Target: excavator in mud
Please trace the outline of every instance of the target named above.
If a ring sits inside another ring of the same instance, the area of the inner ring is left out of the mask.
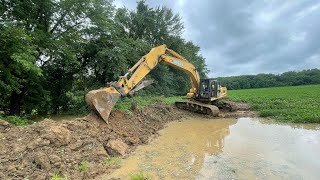
[[[214,104],[220,99],[227,96],[227,88],[220,85],[219,81],[210,78],[208,79],[200,79],[198,72],[194,65],[178,53],[166,47],[166,45],[160,45],[160,46],[153,48],[150,52],[145,55],[131,68],[128,71],[125,75],[120,77],[118,81],[107,83],[107,86],[97,90],[93,90],[87,93],[85,97],[86,102],[91,108],[98,115],[107,123],[110,114],[113,107],[120,97],[130,96],[141,89],[151,84],[152,80],[143,80],[148,74],[152,70],[160,63],[163,63],[183,71],[191,78],[191,88],[187,94],[186,100],[174,102],[178,108],[200,113],[207,114],[214,116],[218,116],[219,112],[219,108]]]

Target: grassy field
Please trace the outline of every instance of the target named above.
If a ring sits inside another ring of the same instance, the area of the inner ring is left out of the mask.
[[[251,105],[251,109],[260,112],[261,117],[270,117],[277,120],[284,122],[305,123],[320,123],[320,85],[307,85],[305,86],[293,86],[285,87],[265,88],[255,89],[233,90],[228,90],[228,98],[232,100],[241,102],[245,102]],[[125,98],[118,101],[114,108],[121,110],[126,110],[130,109],[131,104],[133,101],[137,102],[139,110],[140,109],[148,105],[153,104],[160,102],[168,104],[173,104],[174,102],[183,98],[183,96],[165,97],[161,96],[151,97],[147,97],[135,96],[132,98]]]
[[[132,102],[137,102],[138,108],[139,109],[141,109],[148,105],[152,105],[157,103],[174,104],[175,101],[182,100],[182,98],[185,96],[175,96],[171,97],[157,96],[154,97],[150,96],[134,96],[130,98],[123,98],[118,101],[114,107],[114,109],[123,110],[129,110],[131,106]]]
[[[252,111],[253,110],[260,112],[262,117],[270,117],[280,121],[286,122],[305,123],[320,123],[320,85],[308,85],[304,86],[294,86],[286,87],[266,88],[256,89],[234,90],[228,90],[228,96],[231,100],[245,102],[249,103],[252,107]]]

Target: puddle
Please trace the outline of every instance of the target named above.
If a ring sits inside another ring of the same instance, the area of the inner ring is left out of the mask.
[[[230,119],[216,119],[212,120],[199,118],[197,119],[189,119],[185,121],[172,123],[166,128],[160,131],[160,136],[147,145],[139,146],[135,152],[128,159],[124,160],[121,168],[116,170],[113,174],[102,178],[103,179],[114,177],[124,179],[130,179],[130,173],[143,172],[153,179],[319,179],[320,175],[320,162],[319,158],[320,146],[320,125],[275,124],[269,123],[270,121],[250,118]]]

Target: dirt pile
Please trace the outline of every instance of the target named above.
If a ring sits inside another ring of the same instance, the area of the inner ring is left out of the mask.
[[[90,114],[83,118],[79,118],[72,121],[65,121],[57,122],[47,119],[39,123],[25,127],[21,127],[13,126],[4,121],[0,121],[0,179],[22,179],[26,178],[33,179],[51,179],[54,174],[58,174],[73,179],[83,179],[92,178],[99,174],[109,172],[115,167],[109,167],[105,164],[105,160],[109,155],[124,155],[134,150],[135,146],[147,142],[150,136],[157,133],[167,122],[181,118],[184,112],[178,110],[171,106],[160,104],[154,106],[145,108],[144,110],[130,111],[126,113],[118,111],[113,111],[110,116],[108,125],[100,119],[94,114]],[[84,173],[79,170],[81,162],[87,162],[89,168]]]
[[[123,156],[133,151],[137,145],[147,143],[151,136],[157,134],[158,130],[162,129],[167,122],[180,119],[187,116],[205,116],[177,109],[170,105],[159,104],[139,110],[122,112],[120,111],[113,111],[110,115],[108,125],[93,113],[85,117],[66,121],[55,121],[47,119],[39,123],[24,127],[14,126],[4,121],[0,120],[0,179],[50,179],[55,175],[62,177],[66,177],[73,179],[90,179],[100,174],[111,172],[116,167],[108,165],[106,162],[107,157],[114,155]],[[239,116],[239,112],[223,112],[219,115],[223,117]],[[87,168],[81,168],[81,164],[86,164]]]

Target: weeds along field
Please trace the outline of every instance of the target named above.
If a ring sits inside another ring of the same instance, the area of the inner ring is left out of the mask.
[[[133,102],[136,102],[138,106],[138,109],[141,109],[145,107],[145,106],[152,105],[157,103],[172,104],[176,101],[182,100],[185,97],[183,96],[174,96],[170,97],[158,96],[134,96],[130,98],[126,97],[119,100],[114,107],[114,109],[123,110],[129,110]]]
[[[280,121],[286,122],[305,123],[320,123],[320,85],[307,85],[303,86],[294,86],[284,87],[266,88],[256,89],[234,90],[228,90],[228,98],[235,101],[239,101],[248,103],[251,105],[251,109],[260,112],[261,117],[270,117]]]

